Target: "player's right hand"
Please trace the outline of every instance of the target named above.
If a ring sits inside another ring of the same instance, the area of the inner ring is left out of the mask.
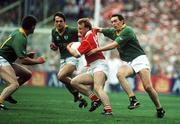
[[[51,50],[56,51],[58,50],[58,46],[57,46],[53,43],[51,43],[50,46]]]
[[[46,62],[46,59],[43,57],[38,57],[37,60],[39,64],[42,64]]]
[[[97,32],[95,33],[100,32],[101,32],[102,28],[98,27],[93,27],[92,31],[93,29],[93,32]]]

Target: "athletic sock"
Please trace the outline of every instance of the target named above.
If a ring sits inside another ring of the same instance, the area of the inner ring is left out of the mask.
[[[107,112],[111,113],[112,111],[112,109],[110,105],[106,105],[105,107],[104,105],[104,111]]]
[[[89,95],[89,98],[93,101],[98,101],[99,99],[96,95],[92,93],[92,94]]]

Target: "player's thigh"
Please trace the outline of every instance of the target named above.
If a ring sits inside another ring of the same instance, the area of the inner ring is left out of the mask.
[[[61,68],[60,69],[58,73],[58,75],[70,75],[76,70],[76,66],[72,64],[66,64]]]
[[[120,76],[127,77],[131,75],[134,74],[134,71],[132,67],[126,64],[125,64],[121,66],[120,66],[117,73],[118,78],[119,76],[122,77]]]
[[[106,80],[106,76],[104,72],[102,71],[98,71],[96,72],[95,72],[93,76],[94,78],[94,86],[99,88],[99,87],[103,88],[105,84]]]
[[[13,62],[12,66],[15,72],[18,77],[31,77],[32,74],[31,71],[24,67],[18,64],[14,63]]]
[[[92,76],[90,74],[86,73],[81,73],[83,74],[80,74],[73,78],[71,82],[74,83],[78,83],[86,85],[92,85],[94,81]]]
[[[0,76],[8,85],[14,83],[18,84],[17,78],[14,70],[10,65],[6,65],[8,66],[1,66],[0,69]]]

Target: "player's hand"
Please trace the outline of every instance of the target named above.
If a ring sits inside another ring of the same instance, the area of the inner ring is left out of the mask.
[[[27,55],[28,57],[33,59],[35,56],[36,52],[31,52],[27,53]]]
[[[53,43],[51,43],[50,46],[51,50],[56,51],[58,50],[58,46],[57,46]]]
[[[102,28],[98,27],[93,27],[92,31],[93,29],[93,32],[101,32]]]
[[[86,54],[89,56],[98,52],[98,48],[94,48],[96,49],[93,49]]]
[[[41,64],[45,63],[46,61],[47,60],[43,57],[38,57],[37,60],[38,63]]]

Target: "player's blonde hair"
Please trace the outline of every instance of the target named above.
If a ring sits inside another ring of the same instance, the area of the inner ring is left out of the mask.
[[[92,26],[89,19],[87,18],[82,18],[78,20],[77,23],[81,25],[82,24],[84,24],[84,27],[89,28],[91,31],[92,27]]]

